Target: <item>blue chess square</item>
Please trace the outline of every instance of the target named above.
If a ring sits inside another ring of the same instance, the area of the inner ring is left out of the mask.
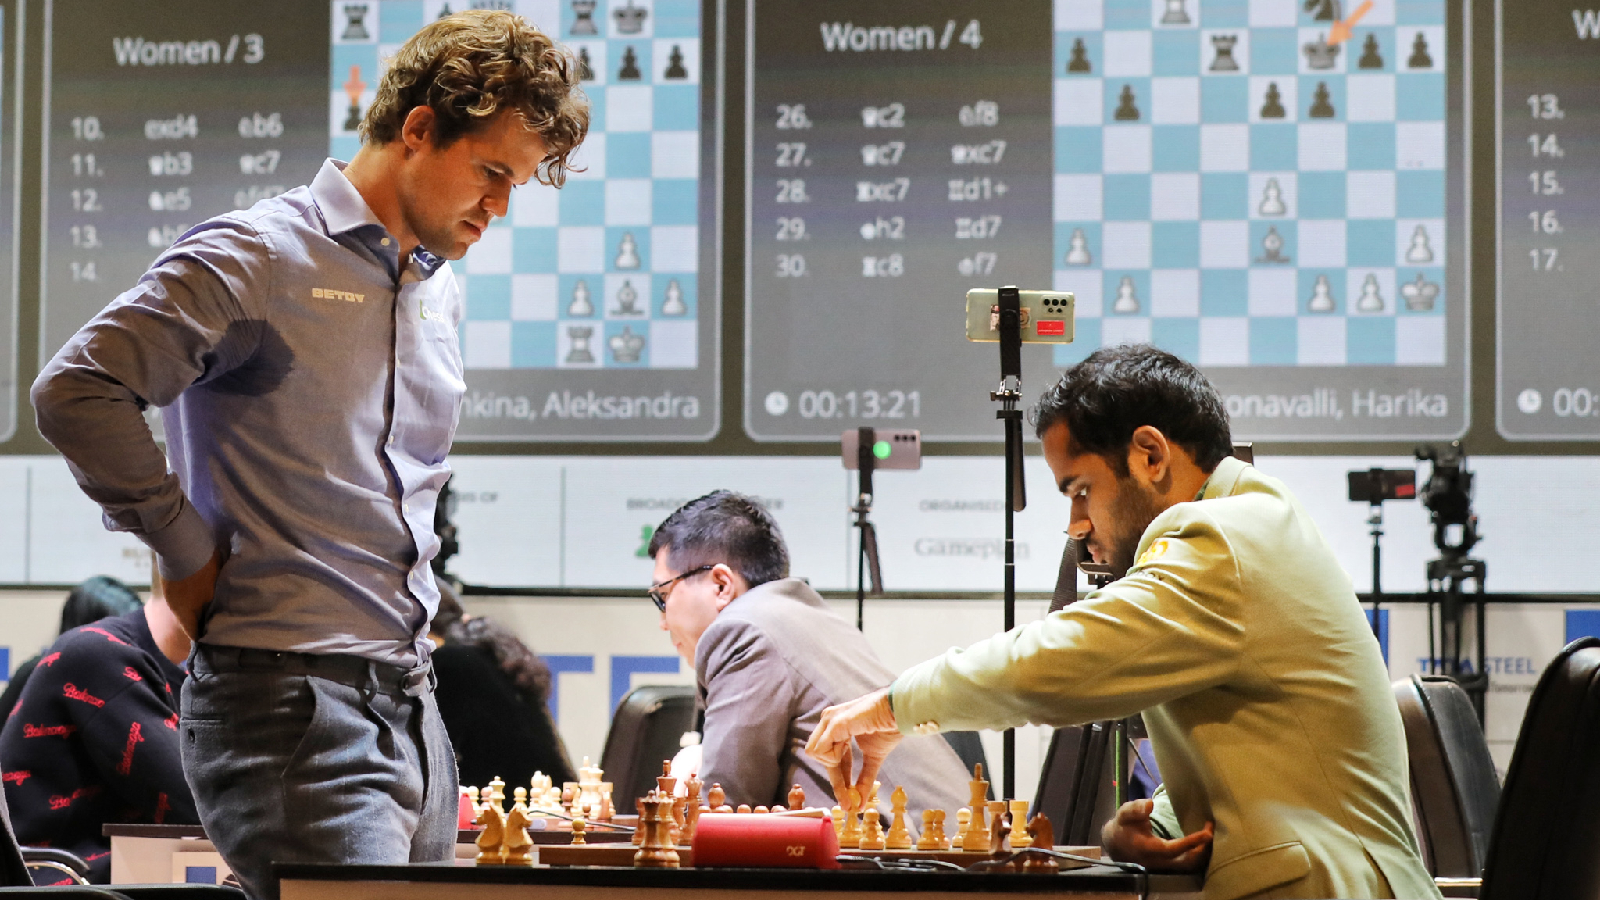
[[[655,225],[695,225],[698,220],[698,181],[694,179],[658,179],[654,181],[652,202],[653,206],[652,220]]]
[[[1355,267],[1384,267],[1393,265],[1397,237],[1394,219],[1359,219],[1346,222],[1346,251],[1349,265]]]
[[[531,322],[514,320],[511,324],[511,364],[513,368],[554,368],[557,364],[558,339],[556,322],[544,321]]]
[[[1101,321],[1097,317],[1077,318],[1074,327],[1074,341],[1069,344],[1058,344],[1053,347],[1052,361],[1055,366],[1063,368],[1080,362],[1100,347],[1101,341]]]
[[[1347,319],[1347,362],[1352,365],[1393,365],[1396,358],[1396,341],[1395,318],[1387,316],[1354,316]]]
[[[1267,365],[1289,366],[1297,363],[1298,336],[1296,319],[1291,317],[1257,317],[1249,319],[1249,363],[1256,366]]]
[[[1346,191],[1345,176],[1342,171],[1320,172],[1301,172],[1298,176],[1298,207],[1300,218],[1343,218],[1346,214]]]
[[[653,92],[653,125],[656,131],[693,131],[700,127],[699,85],[665,84],[655,86]]]
[[[1436,121],[1446,118],[1446,79],[1442,72],[1407,74],[1396,76],[1396,118],[1401,121]]]
[[[1060,126],[1055,129],[1055,171],[1064,174],[1098,174],[1103,170],[1103,149],[1102,128],[1093,126]]]
[[[1200,326],[1198,318],[1192,317],[1164,318],[1159,317],[1152,319],[1151,341],[1158,348],[1190,361],[1199,360],[1200,336]]]
[[[1248,275],[1245,269],[1202,269],[1201,274],[1201,315],[1207,317],[1242,317],[1248,315]]]
[[[1152,8],[1149,0],[1103,0],[1104,29],[1109,30],[1139,30],[1151,28]]]
[[[1249,126],[1250,138],[1250,169],[1257,171],[1295,171],[1298,167],[1298,130],[1296,125],[1287,123],[1257,123]]]
[[[1442,218],[1445,214],[1446,184],[1445,172],[1441,170],[1423,170],[1419,171],[1401,171],[1396,173],[1396,211],[1398,216],[1404,218]]]
[[[606,177],[611,178],[648,178],[651,174],[651,132],[615,132],[607,134],[606,153]]]
[[[402,44],[425,25],[422,0],[386,0],[382,4],[379,26],[379,43],[384,44]]]
[[[1152,36],[1152,73],[1156,76],[1196,76],[1200,74],[1200,32],[1194,29],[1176,29],[1168,31],[1155,31]]]
[[[687,38],[696,39],[701,36],[700,7],[698,0],[655,0],[653,7],[655,18],[654,33],[657,38]]]
[[[1201,173],[1201,218],[1211,220],[1243,220],[1249,217],[1249,198],[1248,173]]]
[[[1207,123],[1245,123],[1250,117],[1249,82],[1243,78],[1228,77],[1224,78],[1204,78],[1201,83],[1201,120]]]
[[[1200,25],[1205,28],[1244,28],[1249,26],[1249,0],[1205,0],[1199,7]]]
[[[1198,170],[1200,155],[1200,129],[1198,125],[1153,125],[1152,130],[1152,169],[1158,172],[1193,172]]]
[[[1253,75],[1293,75],[1299,72],[1299,34],[1296,28],[1258,28],[1251,31],[1249,71]]]
[[[1351,123],[1347,126],[1347,165],[1350,170],[1375,170],[1394,169],[1396,165],[1396,131],[1394,123],[1381,123]]]
[[[558,229],[554,227],[542,227],[524,226],[513,228],[512,240],[513,270],[520,273],[555,273],[558,268]]]
[[[1191,269],[1199,267],[1199,221],[1155,221],[1151,226],[1152,265],[1156,268],[1178,268]]]
[[[458,276],[465,302],[465,318],[470,321],[504,320],[510,318],[511,300],[511,275],[486,275],[480,274]]]
[[[1151,215],[1150,177],[1146,175],[1109,174],[1104,176],[1103,218],[1108,221],[1123,220],[1148,220]]]
[[[1446,10],[1444,0],[1397,0],[1395,7],[1396,23],[1403,26],[1418,25],[1446,25]]]
[[[605,186],[603,181],[569,179],[558,195],[559,214],[561,223],[568,226],[595,226],[604,224]]]

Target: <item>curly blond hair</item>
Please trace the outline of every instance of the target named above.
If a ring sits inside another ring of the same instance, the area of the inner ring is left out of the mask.
[[[569,171],[569,157],[587,135],[590,103],[577,86],[580,69],[573,55],[519,16],[505,11],[475,10],[450,15],[431,23],[408,40],[391,60],[358,132],[364,143],[383,144],[399,139],[407,115],[416,107],[428,106],[435,114],[434,144],[440,148],[487,125],[502,110],[515,110],[546,143],[549,152],[535,176],[540,183],[560,187]]]

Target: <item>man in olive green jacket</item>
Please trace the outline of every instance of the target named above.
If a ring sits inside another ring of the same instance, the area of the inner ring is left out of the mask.
[[[1101,349],[1067,373],[1041,402],[1036,422],[1052,472],[1073,506],[1070,533],[1121,578],[1047,618],[913,667],[882,691],[826,711],[807,752],[831,767],[836,782],[850,783],[851,737],[861,746],[865,784],[902,732],[1073,724],[1143,713],[1166,784],[1155,800],[1126,803],[1103,835],[1111,855],[1160,869],[1204,872],[1206,898],[1436,898],[1440,894],[1422,864],[1410,822],[1406,744],[1383,661],[1352,586],[1309,516],[1282,484],[1234,458],[1221,400],[1198,370],[1150,346]]]

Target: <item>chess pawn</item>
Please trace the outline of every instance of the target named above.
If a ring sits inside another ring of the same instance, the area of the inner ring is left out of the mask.
[[[689,78],[689,73],[684,64],[684,57],[680,46],[674,43],[669,55],[668,65],[664,72],[664,79],[671,80],[683,80]]]
[[[577,60],[578,64],[580,81],[593,81],[595,78],[592,66],[592,62],[587,47],[580,46],[578,49],[578,56]]]
[[[1315,313],[1325,313],[1335,311],[1336,307],[1335,301],[1331,294],[1331,288],[1327,275],[1318,275],[1314,286],[1313,295],[1308,303],[1308,311]]]
[[[527,793],[525,788],[517,787],[514,791],[514,805],[506,816],[503,828],[503,865],[531,865],[531,850],[533,843],[526,828],[532,821],[526,802]]]
[[[732,813],[733,809],[726,804],[726,793],[719,783],[713,783],[707,795],[708,804],[713,812],[720,813]]]
[[[845,820],[843,808],[838,805],[834,805],[830,811],[830,818],[837,838],[842,835]]]
[[[480,805],[475,823],[483,826],[475,841],[478,851],[475,861],[477,865],[501,865],[503,860],[503,851],[505,814],[499,810],[490,799]]]
[[[1331,96],[1326,82],[1319,82],[1314,92],[1313,102],[1307,114],[1312,118],[1332,118],[1336,117],[1336,111],[1331,102]]]
[[[586,820],[581,817],[573,819],[571,823],[571,845],[582,845],[586,844]]]
[[[935,815],[933,825],[937,849],[947,850],[951,848],[951,842],[946,832],[945,826],[947,815],[945,809],[934,810]]]
[[[682,316],[687,314],[688,308],[684,301],[682,288],[679,281],[674,278],[669,281],[665,291],[665,296],[660,313],[664,316]]]
[[[937,850],[942,848],[939,844],[939,836],[935,829],[936,810],[928,809],[922,811],[922,829],[915,846],[917,850]]]
[[[1114,119],[1118,121],[1137,121],[1141,116],[1136,104],[1136,100],[1132,86],[1125,83],[1119,95],[1119,105],[1114,112]]]
[[[591,292],[585,279],[578,279],[574,286],[572,296],[572,301],[569,305],[567,312],[569,317],[589,317],[594,315],[595,309],[591,297]]]
[[[748,804],[741,804],[735,810],[736,814],[743,814],[747,815],[753,813],[753,808]]]
[[[794,810],[805,809],[805,793],[803,788],[797,783],[792,786],[787,795],[788,808]]]
[[[1269,82],[1264,97],[1264,103],[1260,110],[1260,117],[1264,119],[1277,118],[1285,118],[1287,110],[1282,103],[1282,97],[1276,82]]]
[[[1285,215],[1287,211],[1286,206],[1282,198],[1282,189],[1276,177],[1269,177],[1264,188],[1262,200],[1258,208],[1259,215],[1276,217]]]
[[[623,233],[614,262],[615,268],[625,270],[640,269],[641,261],[636,240],[632,232],[628,231]]]
[[[1376,35],[1369,33],[1366,38],[1363,48],[1363,53],[1358,62],[1358,69],[1382,69],[1384,65]]]
[[[621,64],[617,77],[619,81],[636,81],[642,79],[642,73],[638,66],[637,55],[633,47],[630,45],[625,47]]]
[[[577,782],[564,782],[561,793],[560,802],[562,809],[570,812],[572,805],[578,797]]]
[[[1433,64],[1428,48],[1425,36],[1420,30],[1415,36],[1412,53],[1407,62],[1408,68],[1431,68]]]
[[[957,809],[957,830],[954,836],[953,841],[955,846],[964,848],[965,839],[970,827],[972,816],[972,810],[966,807]]]
[[[1016,849],[1024,849],[1031,846],[1032,836],[1027,830],[1018,827],[1018,823],[1027,824],[1027,815],[1028,801],[1012,799],[1009,803],[1011,829],[1010,834],[1011,846]]]
[[[868,806],[863,815],[863,825],[858,845],[859,849],[868,850],[878,850],[885,849],[886,843],[885,834],[880,824],[881,813],[878,809]]]
[[[912,848],[912,841],[907,820],[907,807],[908,797],[903,787],[897,786],[891,795],[891,824],[885,838],[885,848],[892,850],[903,850]]]
[[[1385,309],[1385,302],[1381,296],[1376,276],[1372,274],[1368,274],[1363,282],[1361,294],[1357,301],[1356,307],[1357,311],[1370,313],[1381,312]]]
[[[759,815],[768,813],[771,811],[768,806],[759,805],[754,808],[753,813]]]
[[[1131,276],[1123,276],[1119,283],[1117,295],[1113,303],[1112,312],[1119,314],[1137,314],[1140,310],[1140,304],[1135,291],[1135,285]]]
[[[1086,237],[1082,228],[1074,228],[1069,240],[1069,249],[1065,259],[1066,264],[1070,266],[1087,266],[1092,264],[1092,257],[1087,247]]]
[[[1405,258],[1408,263],[1421,264],[1432,262],[1434,258],[1425,226],[1418,224],[1412,234],[1410,246],[1406,253]]]
[[[841,848],[858,848],[861,838],[861,829],[860,812],[863,806],[859,792],[852,788],[847,788],[845,792],[846,796],[840,798],[843,804],[844,824],[838,835]]]
[[[1092,70],[1083,39],[1079,37],[1074,39],[1070,57],[1066,69],[1068,74],[1090,73]]]

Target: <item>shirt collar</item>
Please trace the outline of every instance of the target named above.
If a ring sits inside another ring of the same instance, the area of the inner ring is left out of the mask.
[[[1223,459],[1212,472],[1196,497],[1197,501],[1231,495],[1249,465],[1232,456]]]
[[[358,237],[381,255],[398,257],[398,249],[383,252],[381,240],[392,237],[344,173],[348,163],[340,160],[328,158],[310,184],[311,194],[321,213],[330,237],[365,229]],[[422,278],[430,277],[445,261],[419,246],[411,255],[419,270]]]

